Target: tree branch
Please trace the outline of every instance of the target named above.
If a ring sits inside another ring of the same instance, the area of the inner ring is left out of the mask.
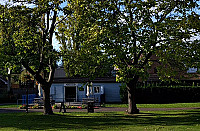
[[[47,24],[46,35],[49,29],[49,19],[50,11],[48,9],[47,14]]]
[[[68,15],[66,15],[66,16],[61,19],[61,20],[56,23],[55,22],[55,27],[57,25],[67,18]]]
[[[52,44],[52,39],[55,27],[55,24],[57,15],[57,11],[54,10],[54,14],[52,22],[51,27],[49,31],[49,42],[51,46]]]
[[[145,57],[145,59],[141,66],[141,68],[145,67],[143,66],[146,65],[153,53],[151,52],[149,52]]]
[[[34,71],[28,66],[27,62],[23,61],[22,60],[22,65],[27,69],[29,73],[31,73],[38,82],[42,84],[46,84],[46,80],[42,78],[42,77],[39,73]]]
[[[164,10],[167,11],[163,14],[158,22],[159,23],[161,23],[166,17],[174,8],[173,9],[170,5],[170,7],[168,7]],[[167,9],[168,8],[170,9]]]
[[[56,63],[52,64],[49,66],[50,70],[49,74],[48,83],[50,83],[50,85],[53,81],[55,71],[55,67],[54,64]]]

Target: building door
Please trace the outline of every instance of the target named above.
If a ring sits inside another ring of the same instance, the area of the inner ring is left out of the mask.
[[[76,100],[76,87],[75,86],[73,87],[65,87],[65,98],[66,102],[75,102]]]

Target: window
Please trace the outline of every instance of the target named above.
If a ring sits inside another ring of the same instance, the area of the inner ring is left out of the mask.
[[[101,90],[100,86],[94,86],[94,93],[100,93],[100,88]]]

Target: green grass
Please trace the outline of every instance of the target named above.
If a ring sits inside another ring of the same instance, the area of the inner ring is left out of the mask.
[[[60,131],[61,130],[101,130],[128,130],[141,131],[145,130],[152,131],[166,131],[170,130],[181,131],[186,131],[184,130],[193,131],[200,130],[200,110],[187,110],[183,111],[157,111],[141,112],[141,114],[133,115],[128,115],[123,112],[89,113],[70,113],[60,114],[58,113],[54,115],[50,116],[46,116],[41,113],[6,113],[0,114],[0,130],[10,131],[15,130],[52,130],[50,131],[56,130]]]
[[[177,108],[192,107],[200,107],[200,103],[174,103],[172,104],[137,104],[138,108]],[[105,104],[105,107],[123,107],[128,108],[128,104]],[[9,105],[9,104],[5,105],[0,105],[0,108],[16,108],[22,105],[13,104]]]
[[[22,105],[12,104],[6,104],[4,105],[0,105],[0,108],[16,108]]]
[[[137,104],[138,108],[179,108],[194,107],[200,107],[200,103],[174,103],[172,104]],[[123,107],[127,108],[128,106],[128,104],[107,104],[104,106],[109,107]]]

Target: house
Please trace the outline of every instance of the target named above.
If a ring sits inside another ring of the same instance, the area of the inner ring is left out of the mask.
[[[69,102],[71,101],[76,102],[80,102],[87,98],[95,98],[96,101],[101,102],[111,103],[116,102],[121,102],[120,95],[120,89],[121,83],[117,83],[115,77],[105,77],[97,78],[93,80],[89,81],[89,79],[87,78],[82,78],[78,77],[72,78],[67,78],[65,75],[65,73],[64,68],[59,68],[55,70],[54,80],[50,90],[50,94],[53,100],[55,100],[55,102]]]
[[[189,68],[189,69],[185,71],[179,70],[181,71],[176,70],[178,73],[176,77],[176,79],[177,79],[182,82],[187,83],[189,84],[187,85],[190,85],[196,83],[195,86],[198,83],[200,83],[200,74],[198,72],[199,69],[197,68]],[[158,57],[154,55],[153,54],[151,58],[150,58],[153,63],[154,64],[152,64],[150,69],[148,69],[149,77],[146,82],[148,83],[157,82],[161,82],[157,73],[157,67],[161,65],[162,64],[158,62]]]

